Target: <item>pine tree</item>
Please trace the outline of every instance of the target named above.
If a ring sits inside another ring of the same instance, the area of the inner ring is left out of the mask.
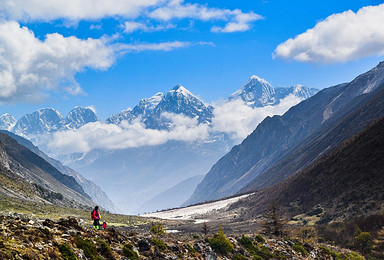
[[[281,211],[281,207],[275,202],[277,201],[273,201],[268,207],[266,212],[263,217],[263,221],[260,222],[265,234],[269,235],[280,236],[282,237],[284,234],[284,229],[286,225],[287,221],[287,220],[284,216]]]

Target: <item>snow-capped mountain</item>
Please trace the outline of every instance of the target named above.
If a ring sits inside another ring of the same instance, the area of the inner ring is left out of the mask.
[[[76,107],[71,111],[70,111],[66,118],[64,123],[66,128],[72,129],[76,129],[88,123],[93,122],[99,121],[99,120],[95,113],[91,108]]]
[[[75,107],[72,111],[71,110],[65,119],[60,112],[52,108],[48,108],[40,109],[30,114],[26,114],[15,123],[14,127],[10,128],[2,127],[1,125],[1,129],[6,130],[10,130],[15,133],[19,135],[29,137],[32,135],[50,133],[62,130],[76,129],[86,124],[91,122],[95,122],[99,120],[93,110],[89,108]]]
[[[27,114],[18,120],[15,125],[12,129],[12,132],[24,136],[48,133],[57,131],[62,129],[63,120],[63,116],[56,110],[52,108],[44,108],[34,112],[31,114]]]
[[[121,121],[126,120],[131,121],[137,118],[141,118],[147,128],[156,129],[169,129],[172,127],[167,119],[162,116],[164,112],[180,114],[193,118],[197,118],[199,123],[209,123],[213,116],[213,107],[205,104],[202,101],[181,85],[177,85],[165,94],[160,92],[149,98],[144,98],[131,110],[123,110],[122,112],[113,115],[107,119],[107,123],[119,124]]]
[[[243,87],[230,95],[228,99],[229,101],[237,99],[241,99],[246,102],[246,104],[252,107],[260,107],[270,105],[272,105],[276,103],[275,93],[275,89],[265,80],[253,75],[243,86]]]
[[[314,88],[309,88],[302,85],[296,85],[291,87],[283,88],[275,88],[269,83],[265,80],[259,77],[254,75],[244,84],[242,88],[238,90],[229,96],[228,101],[239,99],[243,100],[248,106],[255,107],[261,107],[271,105],[275,105],[281,102],[279,101],[292,94],[300,99],[304,100],[312,96],[318,92],[318,90]]]
[[[0,116],[0,129],[6,130],[10,130],[15,124],[16,123],[16,119],[11,115],[7,113],[6,113]]]

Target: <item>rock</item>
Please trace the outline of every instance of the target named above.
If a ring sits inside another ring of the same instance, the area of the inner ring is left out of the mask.
[[[179,247],[175,244],[172,244],[168,246],[171,251],[178,252],[179,251]]]
[[[197,252],[202,253],[203,251],[203,247],[201,243],[196,242],[193,247]]]
[[[208,260],[217,260],[217,256],[216,253],[215,253],[212,251],[207,251],[205,254],[205,259]]]
[[[137,246],[141,252],[143,251],[147,251],[151,249],[151,245],[149,241],[150,240],[143,238],[145,239],[142,239],[138,240],[137,245]]]
[[[47,219],[42,223],[44,227],[45,226],[50,228],[53,228],[55,224],[55,222],[49,219]]]

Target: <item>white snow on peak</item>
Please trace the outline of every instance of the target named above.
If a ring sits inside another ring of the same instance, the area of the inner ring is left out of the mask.
[[[44,108],[37,110],[37,111],[40,117],[44,112],[51,110],[52,111],[53,111],[61,118],[63,117],[59,111],[53,108]]]
[[[177,84],[173,89],[168,92],[170,93],[174,93],[174,92],[182,94],[185,96],[195,96],[192,93],[180,84]]]
[[[264,79],[259,77],[255,75],[252,75],[250,78],[245,84],[246,85],[252,81],[256,81],[254,80],[261,82],[259,83],[265,84],[272,85]]]
[[[146,108],[150,109],[156,107],[161,101],[164,97],[164,94],[161,92],[159,92],[157,93],[151,97],[149,98],[147,98],[146,102],[147,104],[146,103]]]

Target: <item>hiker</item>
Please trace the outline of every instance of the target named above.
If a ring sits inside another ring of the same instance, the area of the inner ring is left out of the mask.
[[[104,221],[102,225],[105,230],[107,227],[107,223]]]
[[[99,208],[97,205],[92,212],[91,216],[91,220],[93,220],[93,228],[98,229],[100,229],[100,223],[99,223],[101,216],[98,210],[99,210]]]

